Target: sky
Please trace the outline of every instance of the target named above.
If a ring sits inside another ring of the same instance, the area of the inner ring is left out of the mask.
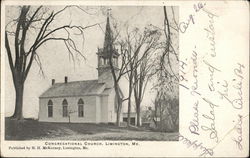
[[[52,41],[47,43],[38,49],[37,53],[38,53],[41,61],[44,74],[44,77],[39,70],[39,67],[35,61],[32,67],[25,82],[24,97],[23,105],[24,117],[28,117],[37,118],[39,110],[39,101],[38,97],[51,86],[51,81],[53,78],[57,82],[63,82],[66,75],[69,81],[76,81],[97,79],[97,49],[103,47],[105,24],[106,26],[106,11],[109,7],[111,10],[111,25],[116,23],[121,28],[126,24],[128,24],[130,28],[137,27],[142,31],[146,25],[152,24],[163,29],[163,7],[153,7],[149,6],[147,7],[135,6],[131,7],[121,6],[104,6],[106,7],[81,6],[88,11],[88,14],[81,10],[73,7],[66,10],[55,19],[51,26],[54,27],[64,24],[80,25],[84,27],[98,23],[100,24],[93,27],[89,28],[84,31],[84,37],[75,37],[77,45],[86,59],[86,61],[78,55],[75,61],[70,60],[69,55],[65,46],[62,41]],[[15,93],[11,74],[7,57],[5,53],[5,89],[5,115],[10,116],[13,114],[15,102]],[[16,6],[6,7],[6,23],[12,19],[17,18],[18,12]],[[143,102],[143,106],[150,106],[154,97],[152,92],[150,92],[150,83],[145,94]],[[120,84],[126,96],[127,88],[126,83],[126,79],[122,79]],[[63,8],[62,6],[48,6],[48,12],[52,10],[57,10]],[[34,38],[32,32],[28,39],[32,40]],[[122,106],[126,106],[126,104]]]

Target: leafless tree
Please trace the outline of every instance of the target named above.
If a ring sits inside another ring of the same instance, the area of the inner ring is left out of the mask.
[[[71,36],[71,31],[77,32],[78,35],[83,36],[84,30],[90,27],[98,25],[99,24],[95,24],[83,27],[69,24],[65,24],[53,28],[52,23],[57,20],[58,16],[66,10],[71,7],[75,7],[87,13],[87,12],[78,6],[66,6],[58,11],[54,11],[50,8],[42,6],[35,7],[27,6],[17,6],[20,10],[18,17],[13,17],[13,20],[6,24],[5,33],[5,45],[9,63],[13,79],[14,86],[16,94],[15,107],[14,115],[11,117],[19,120],[23,118],[23,97],[25,81],[26,80],[33,63],[35,60],[42,71],[42,65],[39,56],[38,49],[47,42],[54,41],[62,41],[66,47],[71,57],[74,58],[73,53],[76,53],[84,58],[83,54],[78,48],[75,42]],[[66,36],[62,36],[63,33]],[[58,37],[59,31],[60,35]]]
[[[154,54],[158,49],[159,43],[160,45],[159,41],[161,34],[159,30],[153,27],[148,27],[144,32],[144,34],[138,38],[143,40],[136,40],[139,41],[136,45],[138,45],[140,49],[139,51],[141,51],[141,55],[140,59],[136,58],[135,66],[133,73],[133,81],[132,79],[133,84],[132,88],[133,88],[135,104],[136,106],[137,126],[140,126],[140,122],[141,102],[142,102],[147,85],[151,77],[154,75],[151,70],[152,70],[154,64],[154,60],[152,57]]]
[[[157,43],[160,35],[158,31],[155,29],[147,27],[141,33],[138,28],[134,28],[131,32],[127,26],[125,33],[124,38],[123,37],[117,42],[120,47],[121,55],[121,61],[122,59],[121,65],[120,72],[117,77],[121,77],[123,74],[128,80],[128,97],[122,101],[127,100],[128,100],[128,118],[127,125],[130,126],[130,117],[131,109],[132,95],[134,86],[137,86],[134,90],[136,94],[135,99],[140,102],[141,102],[143,96],[142,91],[146,89],[145,88],[144,81],[148,82],[147,81],[146,76],[150,69],[150,64],[148,63],[149,59],[150,53],[153,53],[154,50],[156,50]],[[145,67],[145,71],[139,69],[144,69]],[[137,106],[141,104],[139,103],[138,102]],[[143,80],[143,78],[146,79],[146,80]],[[141,89],[144,88],[143,90]],[[140,93],[139,95],[137,94]]]
[[[162,43],[162,51],[163,52],[159,53],[158,60],[159,61],[156,66],[157,66],[156,71],[157,71],[159,76],[157,77],[163,82],[158,82],[161,84],[167,84],[168,88],[166,89],[171,90],[174,88],[172,86],[173,84],[178,82],[178,71],[177,71],[173,69],[173,65],[177,65],[179,60],[178,55],[176,49],[178,49],[178,45],[177,48],[174,46],[173,45],[173,37],[171,37],[175,34],[178,34],[178,30],[176,29],[175,28],[176,23],[174,11],[172,7],[171,7],[173,19],[171,20],[175,22],[171,24],[167,13],[166,7],[164,5],[163,9],[164,17],[164,26],[163,30],[165,37],[165,42]]]
[[[166,42],[159,46],[159,39],[161,34],[157,27],[151,25],[150,27],[146,27],[141,34],[137,28],[130,32],[129,33],[128,28],[125,38],[122,38],[122,35],[119,35],[120,31],[116,31],[116,35],[112,39],[112,44],[115,43],[119,45],[119,47],[121,58],[121,62],[119,72],[115,74],[115,68],[112,62],[112,58],[114,51],[112,46],[110,46],[111,52],[109,63],[111,68],[111,72],[113,77],[117,100],[118,104],[117,109],[117,125],[121,124],[120,123],[120,114],[123,100],[128,100],[128,127],[130,124],[131,100],[132,93],[134,93],[134,97],[136,104],[137,120],[137,124],[140,125],[140,108],[147,84],[151,76],[155,74],[159,74],[160,70],[163,70],[163,67],[160,67],[166,62],[158,62],[153,73],[151,70],[155,63],[152,64],[150,60],[150,55],[155,51],[161,48],[161,46],[164,48],[163,55],[159,55],[159,61],[167,57],[166,52],[171,52],[166,49],[166,45],[171,45]],[[128,98],[125,99],[121,97],[120,93],[119,84],[120,79],[125,75],[126,75],[129,82],[128,87],[129,87]],[[170,40],[168,36],[166,41]],[[164,27],[168,26],[167,23]],[[167,32],[163,32],[167,35]],[[120,39],[117,38],[120,37]]]
[[[109,59],[109,63],[113,80],[114,84],[115,93],[117,102],[116,111],[116,125],[119,126],[120,126],[120,119],[122,107],[122,102],[128,99],[124,99],[121,93],[122,93],[119,84],[119,82],[122,77],[123,76],[127,73],[125,68],[128,63],[126,59],[125,53],[126,49],[124,49],[124,44],[122,43],[119,44],[122,58],[122,62],[119,68],[118,73],[116,73],[116,67],[114,66],[113,59],[112,59],[116,50],[115,49],[113,45],[115,44],[119,36],[119,31],[115,30],[115,35],[112,34],[111,31],[108,31],[109,34],[107,35],[109,39],[110,43],[106,46],[109,52],[110,52]]]
[[[173,67],[174,65],[178,65],[179,58],[178,57],[178,45],[174,47],[173,40],[177,40],[172,36],[178,36],[178,26],[173,7],[171,7],[169,11],[170,11],[172,15],[170,20],[170,16],[169,16],[166,8],[164,5],[163,10],[164,18],[163,20],[164,24],[163,33],[164,31],[165,42],[162,43],[162,49],[161,53],[159,53],[157,62],[154,67],[156,75],[157,75],[157,84],[153,87],[155,88],[157,92],[155,104],[155,111],[159,111],[160,118],[160,122],[159,126],[160,130],[163,130],[164,121],[165,121],[167,117],[167,121],[170,121],[169,125],[177,124],[176,121],[176,113],[178,116],[178,107],[173,107],[175,106],[179,106],[176,101],[174,97],[169,95],[169,93],[173,93],[171,94],[174,95],[174,93],[178,93],[178,83],[179,79],[178,74],[178,70],[174,69]],[[174,109],[175,111],[171,110]]]
[[[128,98],[123,98],[121,88],[120,90],[119,82],[123,76],[124,76],[132,70],[128,69],[128,66],[130,63],[134,58],[135,57],[131,57],[129,60],[127,45],[126,41],[122,40],[122,38],[120,34],[121,30],[122,29],[119,30],[117,26],[117,23],[112,23],[114,27],[114,29],[112,32],[110,29],[109,20],[110,16],[108,12],[108,17],[106,29],[106,35],[105,35],[108,42],[105,47],[106,51],[110,52],[109,57],[108,63],[109,63],[113,80],[114,87],[116,95],[117,106],[116,107],[116,125],[119,126],[120,126],[120,120],[122,107],[122,103],[126,100],[128,100]],[[119,68],[117,71],[117,67],[114,65],[113,58],[113,57],[117,51],[117,49],[115,49],[115,46],[120,47],[118,48],[121,58],[121,63],[119,64]]]

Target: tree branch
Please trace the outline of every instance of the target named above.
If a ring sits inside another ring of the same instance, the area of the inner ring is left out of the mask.
[[[8,38],[7,32],[5,32],[5,45],[8,57],[9,63],[13,77],[14,80],[15,76],[15,69],[13,63],[12,54],[11,56],[11,51]]]

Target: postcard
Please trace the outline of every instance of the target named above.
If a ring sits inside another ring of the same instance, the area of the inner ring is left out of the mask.
[[[123,0],[117,1],[82,1],[78,0],[66,1],[31,0],[27,1],[1,1],[1,157],[249,157],[249,3],[245,1],[130,1]]]

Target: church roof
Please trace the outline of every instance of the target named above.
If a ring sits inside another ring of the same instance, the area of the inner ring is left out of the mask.
[[[56,83],[53,85],[40,96],[40,98],[57,97],[66,97],[79,96],[92,95],[96,95],[101,94],[106,90],[105,87],[105,83],[98,83],[98,80],[87,80],[83,81],[77,81],[65,83]],[[107,92],[108,91],[105,91],[105,95]]]

